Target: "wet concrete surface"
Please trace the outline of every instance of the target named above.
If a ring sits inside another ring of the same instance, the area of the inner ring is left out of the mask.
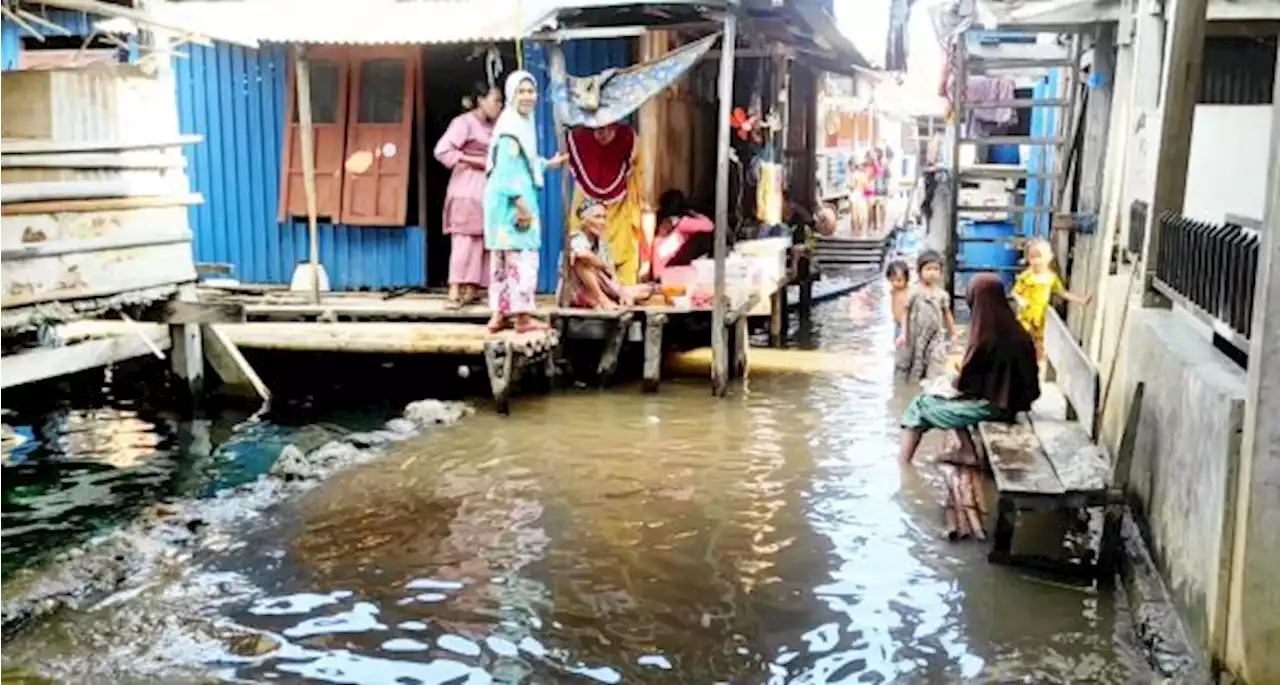
[[[455,426],[392,444],[376,460],[343,472],[239,528],[220,545],[201,545],[148,581],[96,605],[65,613],[5,644],[5,664],[70,682],[201,681],[365,683],[1114,683],[1151,682],[1120,598],[1111,592],[1060,584],[987,564],[985,544],[943,540],[935,469],[926,455],[905,470],[896,461],[897,418],[910,393],[892,384],[891,322],[878,288],[824,305],[815,314],[820,352],[850,358],[837,373],[757,373],[725,400],[711,399],[704,378],[666,383],[659,395],[643,395],[635,388],[572,391],[522,402],[508,418],[481,411]]]

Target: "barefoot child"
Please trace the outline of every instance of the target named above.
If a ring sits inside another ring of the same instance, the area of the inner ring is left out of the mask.
[[[903,347],[905,343],[904,331],[905,331],[909,290],[909,270],[907,264],[901,260],[895,260],[889,264],[886,270],[886,278],[890,286],[891,309],[895,325],[894,330],[894,339],[896,347]]]
[[[930,250],[920,254],[917,270],[921,282],[908,297],[905,316],[906,326],[902,336],[903,348],[897,363],[898,375],[908,381],[917,382],[945,374],[948,349],[956,344],[958,338],[956,326],[950,307],[950,299],[943,286],[943,259],[938,252]]]
[[[1043,360],[1044,326],[1052,297],[1056,294],[1071,303],[1086,304],[1091,300],[1091,295],[1079,296],[1066,290],[1059,277],[1052,269],[1054,254],[1048,241],[1037,238],[1029,241],[1026,248],[1027,269],[1018,275],[1012,290],[1012,295],[1019,307],[1018,321],[1034,340],[1038,359]]]

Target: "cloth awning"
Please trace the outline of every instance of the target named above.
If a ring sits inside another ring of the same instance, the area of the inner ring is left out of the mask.
[[[581,77],[553,73],[550,94],[560,121],[564,126],[597,128],[621,121],[636,111],[647,101],[677,81],[708,52],[711,47],[721,36],[717,33],[676,49],[658,59],[621,69],[611,69],[599,74]]]
[[[217,29],[219,33],[231,33],[262,42],[285,43],[366,45],[415,44],[419,45],[509,41],[524,35],[526,4],[518,0],[417,0],[413,1],[371,0],[355,3],[338,0],[197,0],[189,2],[165,2],[152,10],[158,15]]]

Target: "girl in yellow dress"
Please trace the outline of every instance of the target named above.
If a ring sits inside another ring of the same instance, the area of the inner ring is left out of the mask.
[[[1038,359],[1043,359],[1044,328],[1048,310],[1053,296],[1059,296],[1071,303],[1086,304],[1091,301],[1091,295],[1080,296],[1067,291],[1058,275],[1052,267],[1054,257],[1051,245],[1046,240],[1037,238],[1029,241],[1026,247],[1026,261],[1029,267],[1018,275],[1012,290],[1012,295],[1019,307],[1018,320],[1034,340]]]

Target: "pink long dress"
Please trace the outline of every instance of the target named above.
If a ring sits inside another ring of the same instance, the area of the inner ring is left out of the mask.
[[[435,147],[434,155],[441,164],[453,171],[447,188],[443,216],[444,232],[451,236],[451,250],[448,283],[487,286],[489,280],[488,257],[483,240],[483,195],[485,184],[484,170],[462,162],[463,154],[483,158],[487,155],[492,131],[492,123],[487,121],[476,111],[456,116]]]

